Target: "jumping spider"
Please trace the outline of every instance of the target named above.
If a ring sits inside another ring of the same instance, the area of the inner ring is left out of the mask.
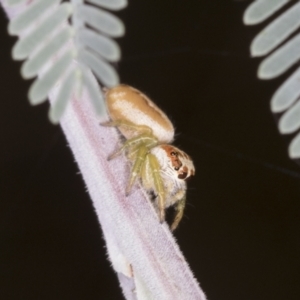
[[[183,215],[186,199],[186,179],[195,174],[195,169],[192,160],[186,153],[169,144],[174,140],[174,128],[171,122],[168,118],[149,98],[139,91],[127,85],[120,85],[106,91],[106,104],[111,121],[101,125],[118,127],[119,130],[126,139],[123,145],[119,150],[109,157],[110,160],[124,151],[132,164],[131,174],[126,191],[126,195],[128,195],[134,183],[138,177],[146,191],[155,195],[155,206],[157,209],[161,223],[165,220],[165,209],[171,206],[175,208],[175,217],[171,227],[172,231],[176,229]]]

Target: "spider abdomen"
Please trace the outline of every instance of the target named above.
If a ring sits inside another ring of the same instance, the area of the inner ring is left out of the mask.
[[[106,101],[109,114],[113,121],[121,121],[124,123],[133,124],[136,126],[141,126],[141,132],[144,126],[146,131],[149,131],[161,143],[171,143],[174,138],[174,128],[171,122],[168,118],[149,98],[139,91],[127,85],[119,85],[109,90],[106,95]],[[128,127],[123,126],[119,128],[122,134],[128,139],[135,137],[137,133],[136,129],[132,131],[128,125]]]

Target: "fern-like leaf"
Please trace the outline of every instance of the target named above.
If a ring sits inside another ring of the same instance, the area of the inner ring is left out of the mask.
[[[11,35],[18,35],[19,39],[13,48],[12,55],[15,60],[27,60],[22,64],[21,74],[26,80],[38,76],[29,90],[29,100],[31,104],[35,105],[45,101],[53,88],[59,83],[59,90],[56,101],[52,104],[49,114],[50,120],[54,123],[58,122],[69,102],[75,94],[81,93],[83,87],[87,89],[89,93],[96,112],[100,115],[105,112],[102,92],[93,75],[94,74],[103,86],[111,87],[119,83],[119,78],[117,73],[110,63],[120,60],[120,50],[116,42],[110,38],[124,35],[124,26],[119,19],[104,9],[117,10],[123,8],[127,5],[127,0],[89,0],[90,5],[82,0],[73,0],[61,3],[61,0],[36,0],[31,2],[24,0],[7,0],[6,5],[16,7],[20,6],[27,7],[23,12],[11,20],[8,30]]]
[[[291,39],[291,35],[295,33],[300,27],[300,2],[297,2],[289,8],[284,11],[255,37],[251,45],[251,52],[252,56],[261,56],[268,55],[261,63],[258,70],[258,77],[262,79],[272,79],[282,74],[298,62],[300,58],[300,34],[295,34]],[[300,135],[299,131],[300,127],[300,68],[298,68],[278,89],[274,94],[271,100],[271,110],[275,113],[283,113],[278,123],[279,131],[283,134],[296,134],[289,147],[289,154],[291,158],[300,158]],[[258,23],[264,21],[274,13],[285,5],[290,0],[257,0],[248,7],[244,15],[244,22],[249,25]]]

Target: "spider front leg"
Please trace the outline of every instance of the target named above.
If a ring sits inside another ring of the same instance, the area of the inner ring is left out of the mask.
[[[128,185],[126,189],[126,196],[128,196],[133,184],[138,176],[140,176],[141,170],[147,156],[148,151],[147,147],[143,144],[141,144],[137,150],[137,154],[136,154],[134,163],[131,171],[131,175],[129,180]]]
[[[182,218],[186,203],[186,198],[184,195],[184,198],[180,199],[175,205],[175,210],[176,212],[174,220],[171,226],[171,231],[174,231],[176,229]]]
[[[165,191],[163,182],[162,178],[160,174],[160,169],[161,167],[157,159],[153,154],[149,153],[147,156],[147,163],[149,166],[148,171],[146,168],[145,172],[148,173],[143,175],[147,177],[151,176],[155,191],[157,193],[158,199],[158,203],[159,217],[161,224],[165,219]],[[146,167],[146,162],[145,165]]]

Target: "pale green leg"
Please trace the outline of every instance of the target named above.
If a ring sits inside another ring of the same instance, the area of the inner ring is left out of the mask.
[[[151,148],[157,145],[157,140],[151,136],[145,135],[141,135],[137,137],[135,137],[126,141],[121,148],[114,153],[109,156],[108,159],[109,160],[110,160],[116,157],[122,153],[127,148],[134,147],[135,145],[135,144],[142,143],[145,147],[150,148]],[[138,145],[136,145],[136,149],[137,148],[140,146]]]
[[[154,155],[150,153],[148,156],[150,167],[152,173],[155,190],[157,194],[158,198],[158,202],[159,216],[160,222],[163,222],[165,219],[165,192],[163,182],[160,173],[160,167],[159,163],[157,159]]]
[[[103,123],[99,124],[102,126],[111,127],[125,127],[132,130],[146,133],[151,134],[152,134],[152,130],[150,127],[143,125],[137,125],[127,121],[121,120],[116,120],[114,121],[110,121]]]
[[[145,145],[141,144],[139,148],[135,160],[134,164],[131,171],[131,175],[129,181],[126,191],[126,196],[129,194],[130,190],[136,179],[140,174],[143,164],[147,155],[148,150]]]
[[[140,176],[146,159],[149,163],[150,172],[153,179],[155,191],[157,193],[158,199],[159,218],[162,223],[165,219],[165,194],[164,187],[160,173],[160,166],[156,158],[153,154],[148,153],[149,150],[157,145],[158,143],[157,139],[153,136],[151,127],[146,126],[133,124],[130,122],[122,120],[116,120],[100,124],[103,126],[116,127],[124,127],[141,133],[140,135],[131,139],[127,140],[121,148],[116,152],[109,156],[109,160],[116,157],[121,153],[128,148],[133,147],[129,152],[129,156],[134,153],[134,164],[132,168],[130,179],[126,191],[126,195],[128,195],[137,177]]]
[[[176,212],[174,220],[171,226],[171,230],[174,231],[177,227],[181,220],[183,216],[184,211],[186,203],[186,197],[185,197],[181,199],[175,204],[175,210]]]

